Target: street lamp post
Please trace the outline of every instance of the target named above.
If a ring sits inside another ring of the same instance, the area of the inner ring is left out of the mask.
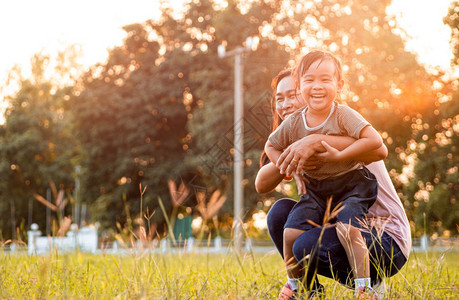
[[[243,82],[243,71],[242,56],[244,53],[256,50],[257,43],[258,42],[251,37],[247,37],[245,47],[240,46],[230,51],[226,52],[226,48],[223,44],[218,47],[218,54],[220,58],[235,56],[234,91],[235,94],[234,99],[234,225],[234,246],[237,251],[242,250],[242,217],[244,197],[243,192],[244,157],[243,140],[244,139],[243,132],[243,90],[242,86]]]

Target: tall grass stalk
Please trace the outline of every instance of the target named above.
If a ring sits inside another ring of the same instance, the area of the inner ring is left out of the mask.
[[[158,201],[163,214],[166,222],[167,224],[168,232],[173,243],[175,246],[177,243],[174,234],[173,230],[173,226],[170,221],[168,215],[166,211],[163,203],[160,197],[158,197]]]
[[[127,255],[99,254],[94,255],[77,252],[73,254],[61,254],[57,252],[41,256],[29,256],[25,254],[0,253],[0,299],[7,299],[126,299],[275,299],[285,281],[285,269],[283,261],[275,251],[263,254],[253,252],[247,253],[236,253],[232,251],[226,254],[195,253],[163,254],[145,251]],[[400,273],[386,280],[388,288],[386,293],[387,299],[458,299],[459,252],[432,252],[428,253],[413,253],[407,264]],[[330,279],[319,276],[319,280],[325,287],[325,299],[353,299],[353,291]]]

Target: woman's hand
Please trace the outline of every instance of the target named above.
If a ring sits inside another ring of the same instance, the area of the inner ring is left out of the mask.
[[[281,173],[287,175],[291,177],[294,173],[301,174],[303,169],[307,170],[314,169],[314,162],[311,164],[306,162],[317,152],[312,145],[312,141],[311,140],[313,136],[312,135],[303,138],[293,143],[284,150],[277,161],[276,165],[280,170]]]

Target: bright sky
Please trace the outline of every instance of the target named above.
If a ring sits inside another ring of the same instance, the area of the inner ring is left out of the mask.
[[[6,79],[7,71],[17,64],[21,65],[23,69],[28,69],[29,61],[33,54],[43,50],[51,55],[58,49],[62,50],[67,44],[80,44],[83,52],[82,64],[87,66],[106,59],[108,53],[107,49],[120,44],[125,35],[121,27],[126,24],[143,21],[159,16],[158,0],[41,0],[0,1],[0,38],[2,47],[0,49],[0,98],[2,94],[2,86]],[[408,49],[417,52],[421,62],[447,69],[452,57],[448,42],[450,37],[450,29],[442,23],[442,18],[446,13],[451,0],[394,0],[389,12],[395,15],[403,27],[411,38],[407,43]],[[169,0],[175,3],[183,0]]]
[[[443,18],[447,13],[452,0],[392,0],[392,4],[388,9],[388,13],[396,16],[399,25],[407,32],[408,38],[406,44],[407,50],[418,53],[418,58],[421,63],[431,66],[439,66],[445,69],[450,68],[450,63],[453,56],[452,51],[449,46],[451,30],[447,25],[443,24]]]

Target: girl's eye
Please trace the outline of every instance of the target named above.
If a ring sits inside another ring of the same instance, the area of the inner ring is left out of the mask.
[[[278,103],[283,101],[285,99],[283,98],[276,98],[276,102]]]

